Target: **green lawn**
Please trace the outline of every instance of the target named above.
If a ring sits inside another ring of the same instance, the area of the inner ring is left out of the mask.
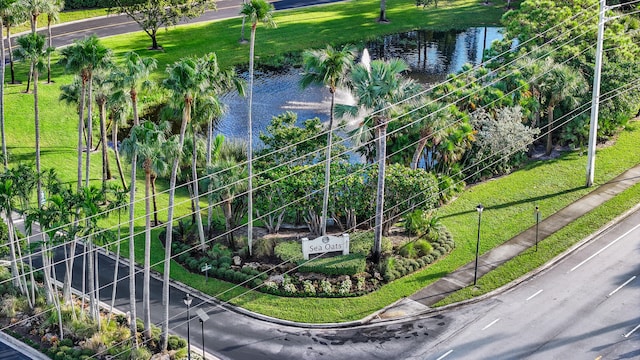
[[[439,214],[456,239],[457,247],[448,257],[428,268],[387,285],[375,293],[356,298],[340,299],[284,298],[252,292],[240,296],[246,289],[232,288],[230,284],[210,279],[206,284],[203,276],[191,274],[179,266],[172,266],[172,277],[202,291],[254,311],[285,319],[306,322],[327,322],[356,320],[416,291],[470,260],[474,257],[476,206],[480,202],[485,205],[482,252],[502,243],[529,226],[533,218],[533,206],[539,205],[545,217],[590,191],[583,187],[586,156],[570,153],[557,160],[534,163],[511,175],[472,187],[451,204],[442,208]],[[262,62],[272,62],[288,53],[332,43],[359,42],[380,35],[419,28],[444,29],[497,24],[503,11],[504,1],[497,1],[491,6],[483,6],[478,0],[456,0],[444,3],[437,9],[416,8],[411,0],[389,3],[388,14],[391,24],[376,24],[379,2],[372,0],[359,0],[350,2],[276,13],[277,29],[258,28],[256,52]],[[223,66],[242,65],[248,61],[248,47],[238,44],[241,23],[238,18],[210,23],[179,27],[160,34],[159,41],[164,48],[163,53],[145,50],[151,42],[142,32],[104,39],[104,43],[119,55],[132,49],[159,60],[159,69],[154,76],[161,80],[165,66],[186,55],[200,55],[215,50]],[[58,67],[54,67],[54,84],[40,85],[42,130],[42,168],[55,167],[63,180],[73,185],[75,176],[77,116],[74,108],[60,103],[58,86],[72,80]],[[12,163],[33,161],[33,110],[32,95],[22,93],[23,85],[7,85],[6,104],[6,121],[8,146],[12,156]],[[598,151],[596,181],[601,184],[638,163],[637,146],[640,140],[640,131],[635,124],[620,135],[617,145]],[[627,204],[639,197],[636,190],[612,200],[601,210],[589,214],[588,224],[596,227],[623,210],[617,202]],[[154,241],[152,262],[157,265],[162,261],[164,250],[158,241]],[[181,192],[177,213],[186,214],[190,208],[186,192]],[[92,179],[99,179],[99,152],[92,156]],[[137,231],[142,231],[144,205],[137,204]],[[136,259],[142,259],[143,236],[136,236]],[[483,290],[500,285],[487,277],[480,278]],[[569,243],[580,239],[589,226],[579,231],[571,231]],[[143,181],[138,181],[138,198],[143,198]],[[518,277],[519,270],[509,270],[510,277],[500,276],[506,279]],[[545,251],[541,263],[554,255],[555,251]],[[167,196],[160,196],[160,208],[166,208]],[[20,66],[20,80],[25,79],[25,68]],[[104,225],[116,225],[116,219],[112,217]],[[166,183],[159,182],[159,191],[166,190]],[[127,254],[126,241],[123,245],[123,255]],[[161,264],[154,269],[162,272]],[[164,211],[160,218],[167,218]]]

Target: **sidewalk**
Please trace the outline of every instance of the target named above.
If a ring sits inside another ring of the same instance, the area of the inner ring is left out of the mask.
[[[410,296],[387,307],[376,314],[375,319],[391,319],[415,315],[426,312],[435,304],[455,292],[473,284],[475,261],[474,260]],[[543,240],[577,219],[586,214],[640,181],[640,165],[637,165],[610,181],[597,187],[593,191],[571,204],[545,219],[539,223],[539,242]],[[535,225],[529,228],[503,244],[481,255],[478,260],[478,278],[486,274],[531,247],[535,245]]]

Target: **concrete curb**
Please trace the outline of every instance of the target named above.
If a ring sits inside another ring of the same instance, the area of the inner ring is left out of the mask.
[[[1,331],[0,332],[0,340],[7,345],[16,351],[35,360],[50,360],[51,358],[42,353],[23,342]]]

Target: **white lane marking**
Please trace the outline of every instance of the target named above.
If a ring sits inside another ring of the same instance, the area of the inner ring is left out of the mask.
[[[635,230],[640,227],[640,223],[619,237],[614,240],[604,247],[577,265],[572,268],[569,272],[569,273],[573,271],[596,256],[598,255],[612,245]]]
[[[484,330],[485,330],[496,323],[501,319],[499,318],[495,320],[494,321],[487,325],[483,328],[481,329]]]
[[[541,289],[526,299],[525,301],[529,301],[530,300],[541,293],[542,292],[544,291]]]
[[[624,283],[610,293],[609,292],[608,297],[612,296],[614,294],[622,288],[632,281],[637,277],[635,276],[633,276]]]
[[[445,358],[447,356],[453,352],[453,350],[450,350],[444,354],[437,359],[435,360],[441,360]]]
[[[640,324],[637,326],[632,330],[623,336],[626,338],[627,338],[637,330],[640,328]]]

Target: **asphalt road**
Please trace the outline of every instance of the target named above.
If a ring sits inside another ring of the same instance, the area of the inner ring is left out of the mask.
[[[58,47],[70,44],[75,40],[94,34],[100,37],[105,37],[140,31],[142,31],[138,24],[125,15],[119,14],[115,14],[102,17],[89,19],[70,23],[57,24],[52,27],[52,32],[53,46]],[[201,17],[182,22],[182,24],[212,21],[235,17],[239,17],[242,0],[216,0],[217,11],[212,10],[206,12]],[[270,2],[274,5],[276,10],[280,10],[337,2],[343,0],[278,0]],[[165,29],[160,29],[158,39],[161,46],[162,44],[162,33]],[[46,27],[40,28],[38,32],[46,35]],[[12,36],[12,43],[15,44],[15,39],[21,34],[16,34]],[[247,28],[246,36],[249,37],[249,29]],[[39,26],[44,25],[41,19]],[[6,47],[6,41],[4,43]]]
[[[640,244],[640,212],[637,212],[551,268],[512,290],[488,300],[461,309],[447,314],[462,322],[460,326],[449,327],[446,334],[424,354],[426,359],[640,359]]]

